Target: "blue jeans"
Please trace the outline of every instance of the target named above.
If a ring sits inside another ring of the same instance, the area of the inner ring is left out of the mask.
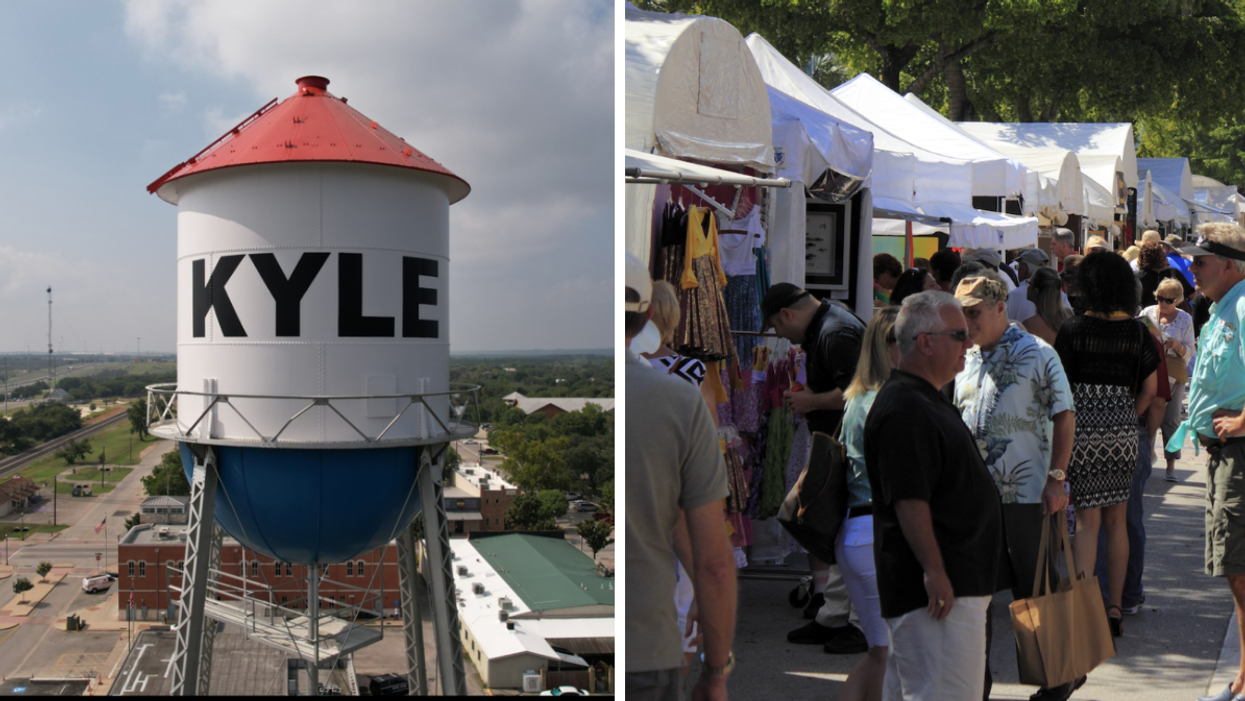
[[[1143,504],[1145,484],[1152,472],[1151,453],[1152,445],[1145,427],[1138,427],[1138,456],[1127,507],[1126,523],[1129,545],[1129,553],[1122,597],[1122,607],[1127,608],[1139,604],[1144,596],[1143,576],[1146,539]],[[1105,549],[1105,528],[1099,528],[1097,558],[1094,573],[1099,580],[1104,600],[1108,599],[1108,588]]]

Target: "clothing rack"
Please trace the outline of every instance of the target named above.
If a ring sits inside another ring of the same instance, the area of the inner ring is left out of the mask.
[[[760,337],[770,337],[779,338],[778,334],[771,332],[738,331],[731,329],[731,333],[736,335]]]
[[[733,211],[729,210],[723,205],[719,203],[697,187],[690,185],[683,185],[683,187],[706,202],[728,220],[733,221],[734,217]]]

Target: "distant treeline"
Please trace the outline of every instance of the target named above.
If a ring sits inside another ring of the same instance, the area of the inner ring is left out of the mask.
[[[106,370],[94,375],[83,377],[70,377],[58,380],[57,387],[67,392],[71,401],[80,402],[92,399],[133,398],[146,397],[146,386],[154,384],[176,382],[176,372],[140,375],[127,374],[124,370]]]
[[[522,421],[522,412],[506,421],[501,415],[508,410],[501,398],[517,391],[529,397],[614,398],[614,374],[612,357],[573,355],[575,356],[455,357],[450,358],[450,382],[481,385],[481,421],[485,423],[513,423]]]
[[[44,402],[29,407],[16,410],[8,418],[0,418],[0,457],[20,453],[39,443],[44,442],[81,428],[82,424],[79,412],[63,404],[55,402]]]

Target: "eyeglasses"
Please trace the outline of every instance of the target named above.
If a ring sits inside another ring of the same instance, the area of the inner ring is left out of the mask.
[[[967,329],[958,329],[953,331],[925,332],[928,335],[947,335],[957,342],[962,343],[966,341],[968,337],[968,333]]]
[[[1156,300],[1162,303],[1171,305],[1176,303],[1174,298],[1169,298],[1155,295]]]

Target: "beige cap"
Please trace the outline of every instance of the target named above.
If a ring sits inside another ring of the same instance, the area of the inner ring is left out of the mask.
[[[1098,249],[1107,250],[1107,245],[1105,240],[1100,236],[1095,235],[1088,238],[1085,245],[1085,250]]]
[[[968,277],[961,280],[955,291],[955,298],[960,302],[962,307],[971,307],[986,301],[1007,301],[1007,291],[1003,283],[984,277]]]

